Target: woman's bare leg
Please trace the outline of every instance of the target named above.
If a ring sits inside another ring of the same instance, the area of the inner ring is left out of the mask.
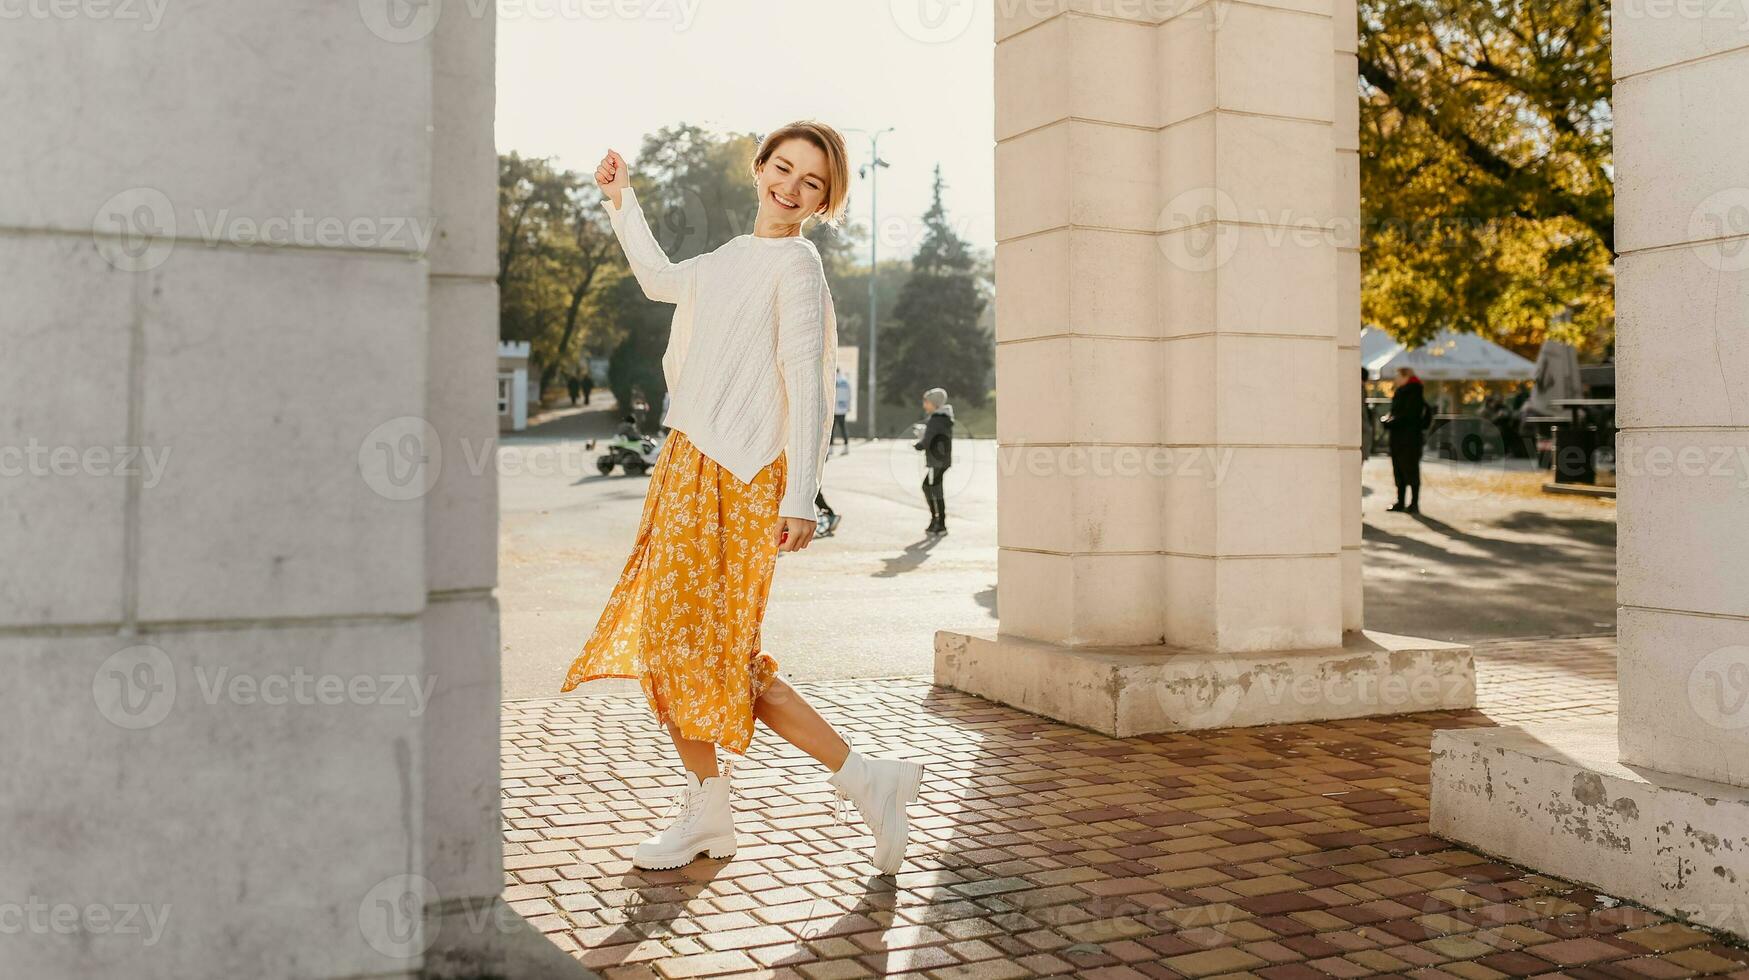
[[[667,727],[672,741],[685,768],[697,776],[701,783],[706,779],[719,776],[715,744],[711,741],[687,739],[682,737],[678,729],[671,722]]]
[[[835,773],[842,766],[849,753],[849,746],[838,734],[831,724],[796,691],[782,679],[775,679],[755,704],[755,716],[780,736]]]

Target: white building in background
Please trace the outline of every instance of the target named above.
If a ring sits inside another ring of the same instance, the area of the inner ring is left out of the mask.
[[[500,432],[526,430],[531,398],[529,379],[530,342],[525,341],[499,341],[498,350],[497,397],[496,401]]]

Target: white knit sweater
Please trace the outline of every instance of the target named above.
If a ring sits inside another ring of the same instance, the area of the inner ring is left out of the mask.
[[[806,237],[766,238],[742,234],[712,252],[671,263],[649,229],[633,190],[626,188],[619,209],[607,198],[602,202],[638,282],[651,301],[676,304],[670,339],[662,363],[671,399],[665,425],[684,433],[702,453],[743,482],[751,482],[762,468],[787,451],[787,484],[779,505],[779,515],[813,520],[831,430],[837,346],[835,314],[818,251]]]

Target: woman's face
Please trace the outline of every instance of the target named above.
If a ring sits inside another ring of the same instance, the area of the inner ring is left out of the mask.
[[[820,211],[826,202],[828,165],[825,153],[805,139],[793,138],[778,145],[759,171],[757,179],[759,219],[799,225],[803,219]]]

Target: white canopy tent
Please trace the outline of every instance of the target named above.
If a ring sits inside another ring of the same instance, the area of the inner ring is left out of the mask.
[[[1408,349],[1381,330],[1370,326],[1363,329],[1360,340],[1362,364],[1374,379],[1389,380],[1400,367],[1408,366],[1424,381],[1459,381],[1482,380],[1527,381],[1535,376],[1535,363],[1474,334],[1443,331],[1423,347]]]

